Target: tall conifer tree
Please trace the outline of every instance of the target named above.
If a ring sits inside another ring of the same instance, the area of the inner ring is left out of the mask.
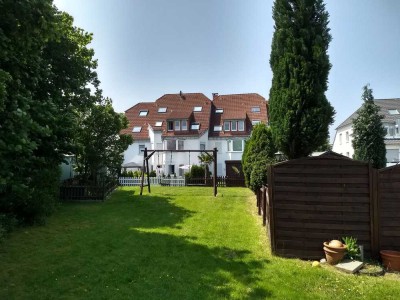
[[[354,159],[369,162],[376,168],[383,168],[386,164],[386,150],[384,140],[386,133],[381,121],[383,117],[378,114],[380,109],[374,102],[374,98],[371,90],[368,85],[363,87],[364,92],[363,93],[362,98],[364,102],[358,112],[358,116],[353,121],[353,146],[355,151],[354,155]]]
[[[334,110],[328,101],[325,95],[327,88],[328,76],[331,66],[327,52],[331,37],[328,26],[328,14],[325,10],[325,6],[322,0],[275,0],[273,11],[273,16],[275,23],[275,31],[273,37],[270,63],[273,74],[272,86],[270,92],[270,122],[275,142],[278,148],[290,159],[308,156],[320,146],[325,143],[328,136],[328,127],[333,122]]]

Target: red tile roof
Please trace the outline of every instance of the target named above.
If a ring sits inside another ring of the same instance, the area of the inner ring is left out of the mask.
[[[221,137],[244,136],[249,136],[252,129],[252,121],[259,121],[264,123],[268,123],[268,114],[267,109],[268,103],[261,95],[254,93],[249,94],[239,94],[223,95],[213,94],[213,110],[211,115],[210,130],[209,137]],[[224,120],[245,120],[245,131],[214,131],[214,126],[222,126],[223,130]],[[223,109],[223,114],[216,114],[215,109]],[[253,112],[251,108],[259,108],[260,112]]]
[[[131,134],[135,140],[149,140],[149,126],[155,131],[162,131],[162,137],[185,136],[200,136],[208,131],[210,137],[218,137],[249,136],[252,129],[252,121],[258,120],[267,124],[267,109],[268,103],[263,97],[255,93],[249,94],[213,95],[213,102],[202,93],[188,93],[184,94],[165,94],[154,102],[146,102],[139,103],[124,112],[129,122],[129,127],[120,133]],[[245,131],[214,131],[214,126],[223,126],[224,120],[245,120]],[[168,121],[181,120],[184,119],[188,121],[187,126],[189,130],[181,131],[167,131]],[[191,130],[191,123],[200,123],[200,130]],[[140,110],[148,110],[147,116],[139,116]],[[141,132],[132,132],[133,128],[140,125]],[[200,107],[203,109],[199,112],[195,112],[193,107]],[[223,113],[219,114],[215,113],[215,109],[223,109]],[[253,112],[252,107],[259,107],[260,112]],[[158,112],[159,108],[166,108],[166,112],[162,113]],[[155,124],[162,121],[162,127],[156,127]]]
[[[131,134],[135,140],[144,139],[149,139],[148,128],[149,124],[154,131],[162,130],[162,137],[173,136],[198,136],[204,134],[208,129],[212,104],[211,100],[201,93],[187,93],[185,94],[168,94],[164,95],[152,103],[139,103],[126,111],[125,114],[129,121],[129,127],[120,133]],[[182,131],[167,131],[167,121],[181,120],[183,119],[188,120],[188,130]],[[194,122],[200,123],[200,130],[192,130],[190,125]],[[140,110],[144,110],[148,108],[149,112],[145,117],[139,116]],[[131,132],[135,126],[142,126],[142,129],[140,133]],[[163,121],[162,126],[158,128],[154,126],[157,121]],[[193,112],[194,107],[202,107],[202,112]],[[166,113],[161,113],[157,112],[159,108],[166,108]]]

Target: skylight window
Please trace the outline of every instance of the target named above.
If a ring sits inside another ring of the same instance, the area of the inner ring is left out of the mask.
[[[167,111],[167,107],[159,107],[158,109],[158,113],[166,113]]]
[[[222,114],[224,110],[221,108],[217,108],[215,112],[217,114]]]
[[[202,107],[200,106],[195,106],[193,109],[194,112],[201,112],[202,111]]]
[[[200,123],[192,123],[191,126],[191,130],[199,130],[200,128]]]
[[[220,125],[216,125],[218,126],[214,126],[214,130],[215,132],[219,132],[222,131],[222,126]]]
[[[259,106],[255,106],[251,108],[251,112],[258,113],[260,112],[260,107]]]
[[[148,112],[148,110],[140,110],[139,115],[140,116],[147,116]]]
[[[132,132],[137,133],[141,132],[142,127],[140,126],[134,126]]]
[[[390,115],[396,115],[400,114],[398,110],[396,109],[389,109],[388,111]]]
[[[158,121],[155,123],[155,127],[161,127],[163,122],[162,121]]]

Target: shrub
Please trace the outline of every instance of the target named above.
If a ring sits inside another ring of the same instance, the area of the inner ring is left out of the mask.
[[[250,182],[248,187],[254,192],[255,192],[260,189],[263,185],[267,184],[267,180],[268,162],[265,160],[259,160],[258,163],[253,166],[250,176]]]
[[[205,170],[203,166],[193,165],[190,170],[190,177],[193,178],[204,178],[205,172]]]
[[[0,243],[2,243],[2,242],[5,238],[14,228],[17,224],[17,221],[14,216],[1,213],[0,216]]]
[[[149,177],[156,177],[156,171],[154,170],[149,173]]]

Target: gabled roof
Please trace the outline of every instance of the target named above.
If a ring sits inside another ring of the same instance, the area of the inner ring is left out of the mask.
[[[244,136],[249,136],[252,129],[252,121],[259,121],[264,123],[268,122],[267,110],[268,102],[261,95],[254,93],[247,94],[239,94],[223,95],[213,94],[213,110],[211,116],[209,137],[221,137]],[[223,126],[224,120],[245,120],[245,132],[235,131],[214,131],[215,126]],[[221,108],[223,112],[219,114],[214,111]],[[256,111],[259,107],[259,112],[252,111],[252,107]]]
[[[162,131],[162,137],[173,136],[199,136],[205,133],[209,128],[209,122],[212,104],[211,100],[201,93],[183,93],[178,94],[165,94],[154,102],[148,103],[139,103],[127,110],[125,114],[129,122],[129,127],[120,133],[131,134],[135,140],[149,139],[148,127],[150,126],[154,131]],[[182,120],[188,120],[188,131],[167,131],[167,121]],[[200,124],[200,130],[192,130],[190,125],[195,122]],[[140,132],[131,132],[136,125],[142,127]],[[139,116],[140,111],[148,109],[148,114],[145,116]],[[201,111],[194,113],[194,107],[202,107]],[[156,122],[162,122],[162,126],[158,127],[155,126]],[[159,112],[159,108],[166,108],[165,112]]]
[[[383,117],[382,122],[393,123],[395,123],[397,119],[400,119],[400,114],[397,115],[389,113],[389,110],[395,110],[397,109],[400,113],[400,98],[394,98],[392,99],[374,99],[374,103],[380,107],[380,113]],[[358,116],[358,112],[361,107],[356,111],[336,128],[336,130],[347,125],[348,125],[352,124],[353,120],[354,119]]]

